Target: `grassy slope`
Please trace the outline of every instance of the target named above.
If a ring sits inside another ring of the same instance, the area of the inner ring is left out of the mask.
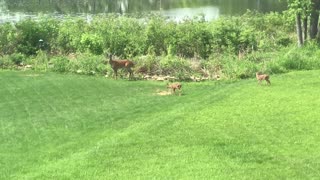
[[[183,83],[183,96],[159,96],[154,93],[159,89],[164,90],[165,83],[141,81],[130,82],[122,80],[117,81],[85,76],[50,74],[36,74],[32,72],[16,72],[0,71],[0,166],[0,179],[42,179],[46,178],[65,179],[104,179],[153,178],[185,178],[194,179],[217,178],[221,179],[240,178],[246,179],[313,178],[320,176],[320,100],[319,96],[320,78],[320,71],[295,72],[271,77],[272,86],[257,86],[256,81],[252,79],[229,83],[221,82]]]

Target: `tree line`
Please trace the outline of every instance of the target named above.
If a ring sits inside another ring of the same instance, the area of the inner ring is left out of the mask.
[[[289,8],[289,12],[295,17],[296,25],[296,29],[298,42],[298,46],[300,47],[309,39],[314,40],[315,38],[318,42],[319,40],[319,18],[320,4],[320,0],[287,0],[288,2]]]

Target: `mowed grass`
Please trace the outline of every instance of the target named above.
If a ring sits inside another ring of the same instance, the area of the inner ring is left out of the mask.
[[[316,179],[320,177],[320,71],[293,72],[271,77],[271,86],[258,86],[256,80],[252,79],[232,82],[217,82],[183,83],[183,96],[159,96],[156,92],[166,90],[165,82],[114,80],[95,77],[47,73],[0,71],[0,179],[176,179]]]

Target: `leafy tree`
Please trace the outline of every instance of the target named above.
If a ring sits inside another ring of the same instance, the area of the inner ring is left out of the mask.
[[[297,34],[298,42],[298,47],[302,46],[307,39],[308,31],[308,21],[310,24],[310,28],[309,33],[310,39],[314,39],[317,37],[318,33],[319,12],[320,8],[320,0],[287,0],[288,2],[289,12],[293,15],[295,16]]]
[[[318,33],[318,26],[319,16],[320,4],[320,0],[312,0],[312,5],[310,19],[310,38],[312,39],[316,38],[316,37]]]

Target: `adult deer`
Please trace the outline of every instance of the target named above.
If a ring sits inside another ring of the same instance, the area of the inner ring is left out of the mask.
[[[109,58],[109,62],[114,72],[115,78],[116,80],[118,75],[117,73],[119,68],[120,69],[126,69],[129,73],[129,78],[130,80],[133,76],[133,72],[131,68],[135,65],[134,64],[132,61],[126,59],[122,60],[114,60],[113,61],[112,56],[110,53]]]

